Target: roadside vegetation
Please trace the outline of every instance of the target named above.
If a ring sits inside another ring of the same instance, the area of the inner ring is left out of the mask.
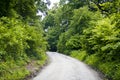
[[[16,0],[1,0],[0,3],[0,80],[24,80],[26,76],[28,76],[32,73],[31,69],[33,69],[35,67],[39,68],[39,67],[44,65],[46,61],[47,58],[45,53],[46,51],[46,47],[47,43],[45,38],[44,35],[44,31],[42,25],[40,21],[41,20],[40,16],[36,15],[38,11],[40,11],[45,12],[47,8],[43,3],[45,3],[40,0],[20,0],[22,1]],[[34,67],[33,68],[29,68],[32,67]],[[36,6],[35,4],[36,2]]]
[[[120,7],[120,1],[118,0],[84,0],[86,1],[80,0],[61,0],[59,4],[54,6],[54,8],[48,11],[48,15],[45,17],[43,21],[44,27],[47,31],[46,30],[47,39],[49,46],[49,50],[53,51],[57,51],[64,54],[69,55],[87,63],[88,64],[101,71],[108,79],[105,80],[120,80],[120,76],[119,78],[120,72]]]

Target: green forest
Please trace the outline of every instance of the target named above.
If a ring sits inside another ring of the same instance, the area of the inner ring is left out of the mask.
[[[56,51],[73,57],[85,62],[86,63],[94,68],[95,68],[102,72],[107,78],[106,80],[120,80],[120,0],[60,0],[60,3],[55,5],[53,8],[48,11],[47,16],[43,19],[44,28],[46,31],[47,40],[49,45],[48,49],[51,51]]]
[[[49,0],[43,1],[45,0],[1,0],[0,3],[0,80],[26,80],[26,77],[32,74],[32,72],[29,67],[28,65],[32,66],[33,67],[40,67],[44,65],[46,63],[47,59],[46,51],[50,51],[57,52],[73,57],[79,60],[84,62],[94,68],[98,70],[104,74],[106,78],[105,80],[120,80],[120,0],[60,0],[60,2],[55,4],[54,5],[52,9],[49,9],[50,2]],[[40,12],[44,14],[44,17],[43,19],[42,16],[36,14]]]

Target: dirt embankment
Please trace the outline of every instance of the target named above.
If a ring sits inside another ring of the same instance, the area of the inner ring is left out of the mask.
[[[26,69],[31,73],[25,77],[24,80],[32,80],[32,78],[34,78],[42,69],[42,68],[48,64],[48,60],[47,59],[43,65],[38,64],[37,61],[34,60],[30,62],[26,65]]]

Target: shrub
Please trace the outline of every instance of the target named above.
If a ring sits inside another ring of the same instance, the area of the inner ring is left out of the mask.
[[[71,52],[71,56],[78,59],[82,61],[84,61],[88,55],[86,52],[87,51],[76,50]]]
[[[29,74],[29,72],[26,68],[26,66],[27,62],[31,60],[31,59],[35,59],[43,61],[47,60],[46,59],[46,57],[45,52],[47,43],[43,37],[43,33],[37,30],[36,31],[36,27],[28,25],[21,21],[17,19],[11,18],[4,17],[0,18],[0,76],[0,80],[20,80],[24,78],[25,76]],[[40,63],[42,64],[45,62]]]

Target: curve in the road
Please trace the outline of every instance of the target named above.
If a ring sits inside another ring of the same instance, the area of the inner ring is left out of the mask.
[[[102,80],[97,72],[92,69],[85,64],[75,59],[61,54],[54,52],[47,52],[48,56],[49,56],[50,60],[51,61],[49,65],[44,68],[35,78],[32,79],[34,80]]]

